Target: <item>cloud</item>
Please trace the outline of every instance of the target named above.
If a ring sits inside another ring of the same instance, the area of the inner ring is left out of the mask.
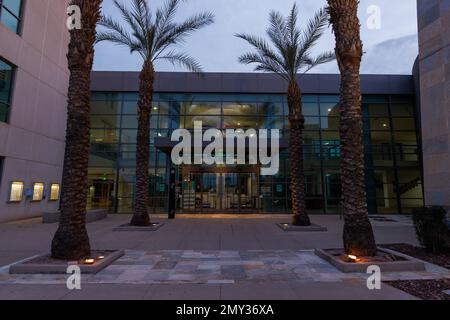
[[[366,49],[362,64],[362,73],[373,74],[411,74],[414,62],[418,54],[418,46],[417,48],[418,38],[416,33],[411,35],[385,41]]]
[[[261,36],[265,36],[265,31],[268,25],[268,13],[273,9],[279,11],[284,15],[288,15],[294,1],[298,4],[300,13],[299,22],[301,26],[305,26],[307,20],[313,16],[316,10],[326,5],[326,0],[279,0],[275,2],[271,0],[190,0],[180,8],[176,19],[180,21],[193,14],[205,10],[214,12],[216,16],[216,23],[195,33],[189,37],[184,45],[177,48],[190,54],[196,58],[207,72],[251,72],[254,67],[239,64],[238,59],[239,55],[252,49],[245,42],[233,36],[236,32],[245,32]],[[364,59],[362,72],[391,73],[411,73],[413,57],[417,54],[417,41],[411,43],[398,41],[404,37],[417,33],[416,10],[416,0],[403,0],[399,1],[385,0],[360,0],[359,15],[361,22],[361,35],[367,54]],[[94,70],[104,70],[139,71],[142,63],[138,55],[130,55],[129,50],[107,43],[102,43],[96,46],[96,55],[94,65]],[[367,8],[371,5],[376,5],[380,7],[382,27],[380,30],[368,30],[366,22],[368,17]],[[334,37],[329,27],[326,31],[313,52],[316,54],[334,49]],[[311,72],[316,73],[339,73],[335,61],[315,68]],[[104,13],[110,14],[120,21],[120,16],[110,0],[104,0],[103,7]],[[158,63],[155,68],[159,71],[168,71],[181,70],[168,63]],[[152,7],[160,6],[165,0],[150,0]],[[401,51],[396,48],[395,44],[402,45]],[[391,46],[389,41],[395,41]]]

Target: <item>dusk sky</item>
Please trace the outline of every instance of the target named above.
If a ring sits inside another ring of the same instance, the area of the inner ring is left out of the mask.
[[[238,64],[238,56],[242,53],[252,49],[242,40],[233,36],[238,32],[245,32],[260,36],[265,36],[265,31],[268,25],[268,13],[273,9],[278,11],[287,16],[295,0],[188,0],[180,6],[177,18],[181,21],[188,16],[201,11],[212,11],[216,17],[215,24],[200,30],[187,39],[185,44],[175,47],[176,50],[187,52],[198,60],[206,72],[251,72],[254,67]],[[365,53],[361,73],[376,73],[411,74],[413,63],[418,53],[417,34],[416,0],[361,0],[359,15],[362,27],[361,32]],[[96,46],[96,54],[94,70],[140,71],[142,61],[138,54],[130,55],[129,50],[110,43],[101,43]],[[326,0],[296,0],[299,7],[299,25],[303,27],[319,8],[326,5]],[[319,42],[315,50],[316,54],[334,48],[334,37],[331,32],[331,25]],[[368,8],[374,5],[380,7],[381,29],[368,28],[367,22],[371,15],[367,13]],[[120,16],[114,6],[112,0],[104,0],[103,12],[113,16],[125,26]],[[313,69],[310,73],[338,73],[336,62],[332,62]],[[186,71],[163,61],[155,66],[157,71]],[[160,6],[165,0],[151,0],[150,5],[156,8]]]

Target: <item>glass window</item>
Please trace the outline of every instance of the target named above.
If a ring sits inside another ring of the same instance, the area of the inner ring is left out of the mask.
[[[183,104],[182,113],[188,115],[220,115],[221,113],[221,105],[220,103],[208,102],[186,102],[184,103]]]
[[[321,103],[320,106],[320,112],[321,116],[332,117],[339,117],[340,113],[339,114],[339,109],[338,104],[334,103]]]
[[[108,114],[112,115],[120,113],[121,108],[120,110],[121,102],[119,101],[115,101],[110,100],[106,101],[92,101],[91,104],[91,112],[93,115],[100,114]]]
[[[60,196],[60,184],[54,183],[50,185],[50,195],[49,200],[52,201],[58,201]]]
[[[392,104],[391,108],[391,112],[393,117],[414,117],[414,106],[411,104]]]
[[[33,192],[32,201],[42,201],[44,193],[44,183],[34,183],[33,186]]]
[[[307,102],[302,104],[302,111],[304,116],[318,116],[319,114],[318,104],[317,103],[313,103]]]
[[[23,197],[24,187],[24,182],[18,181],[13,181],[12,183],[11,181],[10,189],[9,202],[18,202],[22,201]]]
[[[19,33],[19,29],[21,20],[21,10],[22,0],[4,0],[0,2],[0,20],[4,25],[15,33]]]
[[[280,116],[284,115],[284,111],[282,102],[277,103],[273,102],[266,102],[259,105],[259,114],[262,116]]]
[[[116,114],[118,115],[95,115],[91,116],[91,128],[98,129],[112,129],[119,128],[120,126],[120,115]]]
[[[9,110],[13,77],[14,67],[11,65],[0,59],[0,121],[7,123]]]
[[[415,130],[415,119],[413,118],[393,118],[393,124],[394,130]]]
[[[370,117],[389,117],[389,105],[387,104],[369,104],[367,107],[369,114]]]

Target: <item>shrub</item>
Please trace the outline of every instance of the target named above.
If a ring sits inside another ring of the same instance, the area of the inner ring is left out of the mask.
[[[440,253],[446,250],[448,243],[447,232],[448,230],[446,218],[446,212],[444,208],[436,206],[424,207],[413,210],[413,221],[417,237],[420,243],[425,249],[426,251],[434,253]]]

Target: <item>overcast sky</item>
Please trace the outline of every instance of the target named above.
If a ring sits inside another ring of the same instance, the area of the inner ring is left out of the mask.
[[[254,67],[239,64],[237,59],[240,54],[252,50],[244,41],[233,36],[236,32],[245,32],[265,37],[265,31],[268,25],[268,15],[271,9],[279,11],[284,15],[288,14],[295,1],[299,7],[299,24],[303,27],[319,8],[326,5],[326,0],[188,0],[181,5],[177,18],[178,22],[197,12],[206,10],[214,13],[216,17],[215,24],[202,29],[191,36],[182,47],[175,47],[194,56],[200,62],[205,72],[247,72],[252,71]],[[361,0],[359,14],[362,26],[361,34],[364,45],[365,54],[362,66],[362,73],[376,73],[411,74],[413,63],[418,53],[417,34],[416,0]],[[96,47],[94,70],[135,71],[140,70],[142,62],[138,54],[130,55],[129,50],[110,43],[100,43]],[[334,49],[334,38],[330,27],[318,43],[315,52]],[[379,29],[369,28],[367,23],[371,15],[366,12],[373,5],[380,7],[381,26]],[[338,73],[336,61],[314,68],[311,73]],[[114,16],[117,20],[122,22],[121,18],[114,6],[112,0],[103,0],[103,12]],[[157,71],[185,71],[166,62],[156,64]],[[150,0],[151,6],[156,7],[161,5],[164,0]],[[127,4],[129,0],[120,0]]]

